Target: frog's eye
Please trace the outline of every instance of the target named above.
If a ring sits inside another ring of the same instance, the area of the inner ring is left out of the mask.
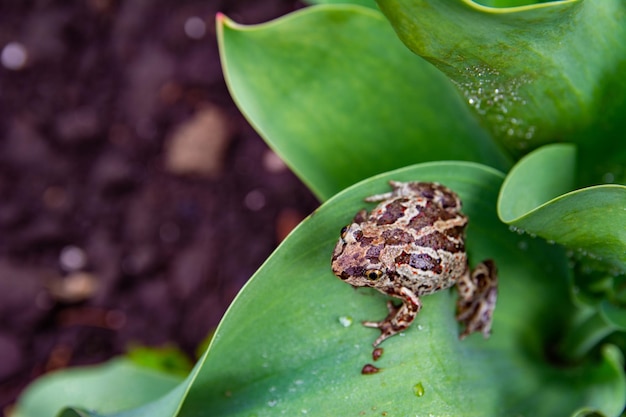
[[[365,277],[369,279],[370,280],[376,280],[382,277],[383,273],[381,270],[375,269],[370,269],[365,272]]]
[[[345,226],[341,229],[340,234],[341,238],[345,238],[347,232],[349,227],[348,226],[347,224],[346,226]]]

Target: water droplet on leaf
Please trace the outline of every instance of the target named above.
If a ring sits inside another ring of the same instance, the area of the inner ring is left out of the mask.
[[[352,317],[348,316],[342,316],[338,318],[339,323],[344,327],[349,327],[352,325],[353,321]]]
[[[414,394],[418,397],[422,397],[425,393],[425,391],[422,383],[420,382],[418,382],[413,388],[413,390]]]

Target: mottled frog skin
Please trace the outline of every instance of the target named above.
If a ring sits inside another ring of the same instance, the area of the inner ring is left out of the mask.
[[[393,191],[365,198],[367,202],[380,202],[369,214],[363,209],[355,215],[353,222],[342,229],[340,238],[334,250],[331,263],[334,274],[344,281],[356,287],[372,287],[385,294],[403,300],[399,307],[388,301],[389,315],[380,322],[365,321],[363,325],[380,329],[381,334],[374,343],[374,348],[387,338],[406,329],[413,321],[421,308],[421,297],[456,285],[459,296],[457,304],[457,318],[464,326],[461,338],[479,330],[485,337],[489,337],[497,294],[497,279],[495,263],[490,260],[483,261],[470,273],[465,246],[465,228],[469,219],[461,212],[461,201],[455,193],[441,184],[426,182],[402,182],[390,181]]]

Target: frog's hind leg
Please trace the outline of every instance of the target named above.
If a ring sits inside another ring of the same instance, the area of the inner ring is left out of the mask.
[[[461,339],[474,332],[480,331],[485,338],[489,337],[491,331],[493,311],[495,307],[497,295],[497,272],[495,264],[492,260],[486,260],[481,263],[473,270],[471,274],[467,273],[457,282],[457,286],[459,297],[457,304],[457,320],[466,326],[460,336]]]
[[[381,331],[381,335],[374,341],[373,346],[376,347],[386,339],[408,328],[421,308],[421,301],[415,294],[406,288],[402,288],[398,296],[402,298],[403,302],[401,306],[397,307],[390,301],[386,302],[389,313],[385,319],[379,322],[366,321],[362,324],[367,327],[377,328]]]

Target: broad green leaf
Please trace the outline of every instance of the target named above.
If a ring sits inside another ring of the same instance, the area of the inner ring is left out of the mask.
[[[23,394],[20,398],[13,417],[38,417],[55,416],[63,407],[72,406],[95,409],[104,414],[135,407],[159,398],[177,386],[183,378],[157,372],[134,364],[126,359],[115,359],[103,365],[59,371],[45,376],[34,382]]]
[[[623,162],[626,158],[626,146],[616,146],[626,135],[626,61],[626,3],[622,0],[571,0],[550,2],[517,8],[488,8],[468,0],[377,0],[381,9],[389,19],[400,37],[410,49],[434,64],[455,82],[486,127],[510,150],[519,153],[548,142],[572,140],[580,144],[584,158],[586,182],[596,181],[604,175],[615,175],[612,171],[618,170],[617,182],[624,180]]]
[[[208,351],[185,382],[158,401],[116,416],[263,416],[290,415],[337,416],[366,414],[383,415],[449,415],[478,416],[528,415],[537,416],[572,415],[578,410],[597,410],[608,416],[618,416],[625,404],[626,389],[620,352],[612,346],[605,346],[599,355],[569,366],[547,361],[546,354],[560,337],[575,308],[568,298],[566,257],[560,248],[510,232],[497,218],[495,203],[504,175],[490,168],[468,162],[442,162],[417,165],[368,179],[338,194],[318,209],[290,235],[245,286],[227,312],[215,334]],[[375,364],[382,371],[372,375],[360,375],[363,364],[371,363],[371,344],[378,332],[359,325],[362,320],[385,317],[385,297],[373,291],[352,289],[330,273],[329,260],[340,229],[363,206],[363,197],[387,190],[387,180],[440,181],[457,191],[463,200],[465,213],[470,217],[467,245],[472,265],[487,257],[495,260],[499,269],[500,285],[492,338],[485,340],[478,334],[459,342],[457,324],[454,319],[455,292],[448,290],[423,298],[423,309],[411,329],[382,343],[386,352]],[[98,414],[67,410],[63,417]]]
[[[500,193],[498,208],[500,219],[513,227],[580,251],[596,260],[600,260],[621,271],[626,271],[626,187],[619,185],[605,185],[589,187],[569,192],[573,186],[575,172],[575,148],[571,145],[550,145],[536,150],[525,157],[510,171]]]
[[[559,248],[512,233],[496,219],[495,205],[502,175],[485,167],[464,163],[436,163],[420,165],[370,179],[337,195],[299,226],[255,275],[235,300],[219,327],[180,415],[187,415],[204,405],[206,414],[218,416],[329,415],[352,415],[373,410],[390,415],[453,415],[478,416],[527,415],[540,416],[567,415],[584,406],[601,410],[607,415],[618,415],[623,408],[626,392],[619,353],[609,346],[601,358],[568,368],[546,362],[544,354],[550,340],[559,335],[573,308],[568,299],[566,259]],[[492,339],[485,341],[479,335],[460,342],[454,316],[454,294],[448,291],[424,298],[424,307],[416,323],[405,334],[385,341],[383,357],[375,364],[383,370],[376,375],[360,375],[360,368],[371,361],[371,344],[378,332],[361,327],[359,321],[385,317],[384,298],[376,293],[352,289],[331,274],[328,261],[340,229],[363,204],[362,197],[386,190],[388,179],[439,181],[459,191],[470,219],[467,244],[473,264],[487,257],[495,259],[500,269],[500,292]],[[418,383],[423,387],[424,395],[418,398],[414,392]]]
[[[326,199],[345,187],[374,174],[419,162],[444,159],[473,160],[500,168],[508,166],[500,152],[479,125],[449,80],[429,64],[411,53],[404,47],[379,11],[352,5],[329,5],[310,7],[266,24],[244,27],[222,16],[218,16],[218,32],[224,72],[232,95],[242,111],[257,130],[319,198]]]

